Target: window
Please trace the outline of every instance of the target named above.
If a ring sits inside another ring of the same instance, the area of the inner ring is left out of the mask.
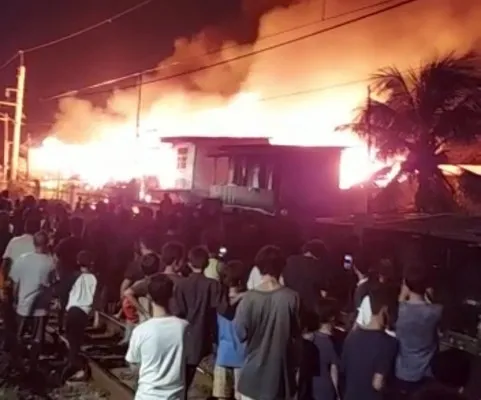
[[[186,147],[182,147],[177,149],[177,169],[179,170],[183,170],[187,168],[188,148]]]

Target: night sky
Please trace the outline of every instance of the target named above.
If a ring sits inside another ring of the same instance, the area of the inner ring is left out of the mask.
[[[214,25],[234,15],[239,6],[238,0],[177,0],[173,1],[155,0],[146,6],[107,25],[68,41],[26,55],[27,79],[26,110],[31,130],[36,132],[35,126],[52,121],[57,104],[41,102],[40,98],[155,66],[164,58],[172,53],[174,40],[180,36],[190,36],[208,25]],[[0,65],[20,49],[28,48],[66,35],[96,23],[141,2],[136,0],[3,0],[0,16]],[[3,96],[3,87],[15,85],[15,63],[0,72],[0,87]]]

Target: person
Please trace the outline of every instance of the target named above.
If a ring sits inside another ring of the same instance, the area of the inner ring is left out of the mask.
[[[5,272],[6,276],[8,276],[8,272],[13,263],[21,256],[24,254],[35,252],[34,240],[33,237],[36,232],[40,231],[40,220],[33,218],[28,218],[25,223],[24,234],[12,238],[8,244],[3,255],[3,263],[2,268]]]
[[[377,282],[385,287],[390,296],[391,300],[389,304],[388,317],[386,328],[386,332],[392,336],[395,336],[395,324],[397,319],[398,309],[398,303],[397,299],[400,292],[400,287],[395,278],[394,265],[390,259],[381,259],[376,267],[377,277]],[[364,326],[369,324],[372,313],[369,296],[366,295],[362,300],[358,310],[356,321],[356,326]]]
[[[2,190],[0,193],[0,211],[11,212],[12,208],[12,203],[10,199],[9,192],[8,190]]]
[[[220,399],[233,399],[240,400],[240,395],[237,390],[238,382],[241,368],[244,362],[245,348],[239,339],[232,320],[218,313],[217,318],[217,327],[218,331],[217,340],[217,352],[214,369],[213,396]],[[239,301],[245,291],[244,270],[244,266],[242,262],[237,260],[232,260],[224,266],[220,273],[220,280],[223,286],[229,290],[230,313],[234,314]]]
[[[57,287],[57,293],[60,305],[59,320],[59,326],[63,326],[64,314],[68,300],[69,293],[79,273],[78,254],[87,247],[83,239],[84,223],[83,219],[79,217],[73,217],[70,221],[70,236],[63,239],[54,247],[54,252],[57,262],[57,272],[59,281]]]
[[[204,275],[209,278],[219,281],[220,277],[220,272],[223,267],[223,262],[219,259],[220,255],[221,244],[219,240],[217,239],[217,235],[209,231],[207,231],[204,238],[204,242],[207,250],[209,254],[209,263],[207,267],[204,271]]]
[[[383,398],[389,381],[392,375],[397,349],[397,340],[384,332],[386,323],[389,301],[389,296],[384,287],[378,286],[371,289],[369,294],[372,311],[372,315],[369,323],[351,331],[345,340],[341,360],[341,367],[344,378],[344,400],[375,400]]]
[[[352,267],[357,279],[356,287],[354,293],[353,301],[355,310],[359,311],[363,300],[368,294],[370,286],[373,282],[369,274],[370,268],[369,264],[363,255],[360,254],[354,258]]]
[[[69,346],[68,359],[68,363],[63,373],[63,380],[70,378],[76,380],[85,378],[85,370],[83,360],[79,353],[84,340],[85,330],[88,324],[88,318],[92,311],[97,290],[97,280],[94,274],[91,273],[94,261],[93,255],[87,251],[83,250],[78,253],[77,258],[77,262],[79,269],[79,274],[70,290],[66,307],[66,315],[65,330],[66,336]]]
[[[30,354],[32,368],[34,368],[42,347],[49,309],[50,299],[47,289],[53,281],[54,275],[54,262],[48,251],[49,238],[46,232],[40,231],[33,236],[34,251],[20,256],[16,259],[10,271],[10,278],[13,283],[13,292],[16,299],[16,312],[18,319],[17,339],[21,341],[25,330],[27,321],[31,318],[34,327],[32,348]]]
[[[412,268],[406,275],[400,297],[400,301],[396,326],[396,333],[401,348],[396,361],[396,377],[398,382],[399,390],[404,393],[412,393],[422,386],[426,378],[432,377],[431,363],[438,347],[438,330],[442,314],[442,306],[438,304],[431,304],[427,299],[428,280],[422,268]]]
[[[256,256],[256,263],[262,278],[261,283],[254,289],[246,292],[237,309],[234,321],[238,335],[241,341],[245,342],[246,348],[245,362],[241,370],[238,387],[239,392],[243,398],[258,399],[293,399],[296,392],[296,369],[298,365],[298,357],[301,347],[301,335],[298,318],[300,300],[296,292],[282,285],[279,281],[286,260],[278,247],[269,245],[262,248]]]
[[[253,266],[249,274],[247,284],[247,290],[251,290],[255,288],[259,285],[260,285],[262,281],[262,277],[258,267],[257,266]]]
[[[84,223],[83,219],[79,217],[74,217],[69,220],[70,234],[71,235],[61,240],[56,247],[55,252],[56,253],[62,268],[67,273],[77,268],[77,257],[80,252],[81,251],[86,249],[86,245],[83,239]]]
[[[122,299],[125,291],[135,282],[144,278],[144,275],[142,271],[141,264],[142,256],[152,253],[156,253],[157,244],[158,240],[156,235],[149,233],[145,233],[147,234],[142,235],[138,243],[138,253],[128,267],[123,280],[120,287],[120,298]]]
[[[148,253],[141,257],[141,267],[144,277],[135,283],[128,289],[124,292],[122,304],[122,309],[126,318],[126,325],[124,333],[124,337],[118,345],[123,345],[128,343],[133,330],[135,326],[138,322],[150,318],[151,314],[151,304],[147,297],[147,288],[152,278],[160,274],[160,264],[161,266],[160,257],[155,253]]]
[[[294,255],[288,258],[284,269],[282,275],[284,285],[297,292],[301,300],[301,322],[302,326],[306,326],[311,325],[310,329],[317,329],[314,305],[318,304],[321,298],[325,297],[328,280],[327,250],[323,242],[319,240],[312,240],[304,244],[301,255]]]
[[[162,273],[166,274],[174,283],[174,288],[177,281],[182,278],[180,272],[183,266],[185,254],[185,249],[183,244],[179,242],[167,242],[162,248],[161,255]]]
[[[340,359],[336,349],[333,336],[334,332],[334,326],[337,315],[337,306],[335,301],[331,300],[320,300],[317,312],[318,329],[313,332],[309,332],[304,335],[302,359],[300,369],[300,387],[299,400],[336,400],[340,398],[339,393],[339,381]]]
[[[218,281],[205,277],[203,273],[209,262],[209,254],[202,246],[191,248],[188,255],[188,265],[192,271],[190,275],[178,281],[175,290],[175,301],[178,308],[178,315],[190,322],[187,330],[186,355],[187,360],[186,371],[186,388],[189,388],[194,378],[197,367],[204,358],[212,353],[216,332],[216,322],[217,312],[224,314],[227,310],[227,299]]]
[[[169,301],[173,294],[174,283],[167,275],[160,275],[151,280],[148,286],[149,296],[152,300],[152,318],[141,323],[134,329],[125,358],[128,363],[139,369],[138,387],[135,396],[135,400],[152,400],[160,399],[179,400],[184,398],[186,389],[185,380],[185,349],[186,331],[188,324],[185,320],[172,316],[169,310]]]

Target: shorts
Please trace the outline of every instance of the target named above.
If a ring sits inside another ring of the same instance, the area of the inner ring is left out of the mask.
[[[222,398],[231,399],[233,398],[240,399],[240,396],[237,391],[237,387],[240,375],[241,368],[225,367],[216,365],[214,368],[213,381],[213,385],[212,396],[218,398]]]

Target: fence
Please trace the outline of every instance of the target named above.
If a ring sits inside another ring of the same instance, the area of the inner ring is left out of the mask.
[[[87,191],[79,185],[69,181],[52,181],[27,180],[15,183],[0,181],[0,190],[8,189],[10,193],[10,197],[14,199],[21,198],[28,195],[31,195],[38,199],[59,200],[67,203],[73,208],[79,197],[82,197],[84,201],[93,202],[99,201],[103,197],[101,194]]]

